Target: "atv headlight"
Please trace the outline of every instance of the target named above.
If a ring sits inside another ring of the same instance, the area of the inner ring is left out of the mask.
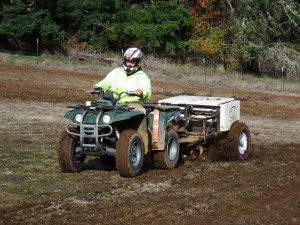
[[[75,117],[75,122],[76,120],[79,124],[81,121],[82,115],[80,114],[76,114]]]
[[[108,124],[109,123],[111,119],[109,115],[104,115],[102,119],[104,123]]]

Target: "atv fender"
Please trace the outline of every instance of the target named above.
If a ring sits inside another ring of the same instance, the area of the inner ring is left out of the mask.
[[[151,149],[154,150],[164,150],[165,146],[165,142],[168,129],[168,128],[172,123],[176,123],[177,118],[180,118],[180,112],[171,110],[169,111],[164,111],[160,109],[155,110],[159,110],[158,121],[154,120],[154,113],[150,113],[148,116],[148,122],[150,131],[151,131],[152,141]],[[156,122],[158,122],[158,128],[154,126]],[[156,132],[155,129],[159,129]]]
[[[111,117],[111,121],[108,123],[111,124],[120,121],[129,120],[134,117],[139,116],[143,116],[144,118],[144,113],[139,111],[129,110],[131,111],[121,110],[116,110],[114,111],[105,112],[103,115],[109,115]]]

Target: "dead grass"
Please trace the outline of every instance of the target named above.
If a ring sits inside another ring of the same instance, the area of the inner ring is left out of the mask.
[[[299,95],[300,93],[300,81],[288,81],[280,79],[271,78],[262,76],[262,77],[252,74],[243,74],[235,72],[230,72],[224,71],[221,67],[216,69],[209,68],[202,65],[196,65],[191,63],[183,64],[176,64],[167,59],[157,59],[150,55],[144,57],[143,64],[143,68],[152,81],[161,81],[180,84],[187,84],[200,85],[209,87],[230,88],[245,90],[258,91],[272,93],[294,94]],[[121,66],[122,62],[121,54],[108,53],[96,55],[88,54],[84,54],[84,57],[76,51],[76,56],[68,56],[70,57],[43,55],[39,60],[39,64],[37,64],[35,59],[31,57],[31,61],[25,60],[23,56],[0,53],[0,62],[28,65],[35,67],[50,68],[59,68],[64,70],[91,73],[97,73],[103,75],[105,75],[114,68]]]

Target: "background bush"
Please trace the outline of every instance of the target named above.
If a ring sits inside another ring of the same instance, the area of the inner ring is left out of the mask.
[[[222,63],[226,67],[234,70],[260,72],[264,71],[259,66],[270,48],[278,43],[287,43],[294,51],[299,51],[300,41],[300,3],[293,0],[260,0],[238,0],[234,1],[224,0],[147,0],[103,0],[99,1],[71,0],[3,0],[0,4],[0,43],[2,49],[14,49],[35,51],[37,37],[40,41],[40,47],[42,51],[68,51],[66,42],[77,43],[79,50],[100,53],[107,51],[118,51],[130,46],[140,47],[147,53],[162,57],[168,57],[178,61],[187,61],[192,60],[198,63],[205,61],[211,64]]]
[[[271,47],[264,50],[260,55],[258,60],[259,64],[259,72],[262,74],[269,74],[273,76],[281,78],[283,76],[290,80],[300,80],[300,53],[298,52],[290,46],[283,43],[277,43]]]

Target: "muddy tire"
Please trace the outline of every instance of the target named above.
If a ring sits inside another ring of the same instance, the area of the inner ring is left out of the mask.
[[[245,160],[249,157],[250,149],[250,131],[247,125],[243,123],[239,122],[235,122],[232,126],[228,134],[226,144],[227,144],[228,152],[228,156],[230,160],[236,160],[240,159],[241,160]]]
[[[178,163],[180,154],[180,148],[178,135],[176,131],[172,130],[169,130],[166,136],[165,146],[164,151],[154,151],[152,154],[152,158],[154,165],[155,168],[164,169],[171,169],[176,167]]]
[[[117,169],[122,177],[134,177],[140,174],[143,165],[144,155],[144,145],[142,139],[140,135],[137,131],[133,130],[124,130],[120,135],[120,137],[116,145],[116,165]]]
[[[68,133],[64,130],[61,135],[58,145],[57,150],[59,164],[62,171],[62,172],[67,173],[76,173],[81,171],[86,157],[87,156],[83,154],[78,150],[81,150],[79,140],[78,138],[73,139]],[[72,132],[77,133],[76,129],[73,129]]]

